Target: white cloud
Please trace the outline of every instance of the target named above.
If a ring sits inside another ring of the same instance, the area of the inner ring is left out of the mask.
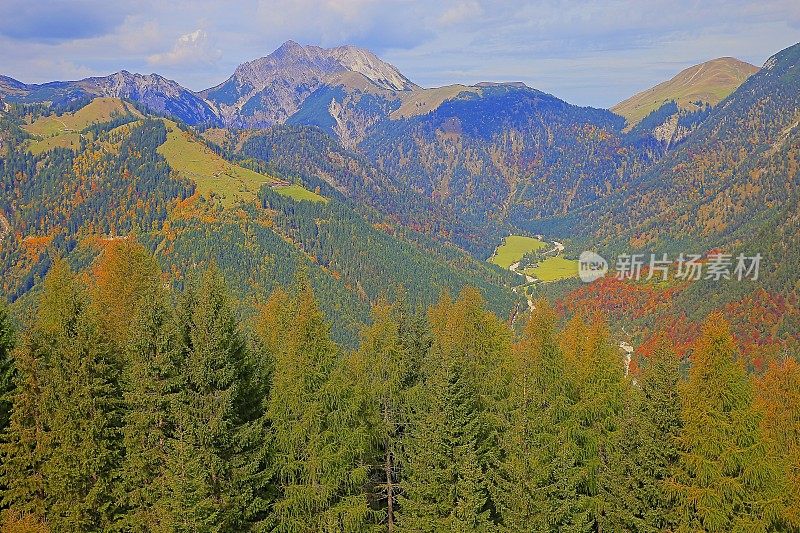
[[[98,75],[98,72],[84,65],[77,64],[69,60],[44,58],[33,59],[33,67],[39,70],[51,73],[51,79],[68,80],[74,80],[88,77]]]
[[[156,21],[147,19],[140,16],[128,16],[124,23],[119,29],[115,37],[116,41],[120,48],[127,53],[143,55],[155,54],[164,49],[171,40],[165,33],[160,24]]]
[[[306,44],[317,44],[327,46],[350,44],[368,47],[379,53],[389,47],[411,48],[429,39],[431,35],[431,22],[439,8],[429,6],[422,2],[405,0],[259,0],[256,15],[264,35],[274,39],[286,40],[290,39]]]
[[[439,22],[446,26],[461,23],[467,21],[474,21],[484,14],[482,7],[476,0],[471,0],[460,2],[444,11],[439,18]]]
[[[198,29],[194,31],[183,35],[178,38],[171,50],[163,53],[153,54],[148,57],[148,63],[152,65],[174,67],[179,66],[183,67],[214,63],[222,56],[222,52],[211,45],[206,30]]]

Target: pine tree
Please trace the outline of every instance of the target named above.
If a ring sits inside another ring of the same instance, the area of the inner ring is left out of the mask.
[[[14,377],[15,371],[12,353],[15,343],[15,334],[11,319],[5,306],[0,301],[0,432],[5,431],[9,424],[11,411],[14,386]]]
[[[5,305],[0,301],[0,439],[5,435],[9,425],[13,403],[15,380],[15,366],[12,353],[15,344],[14,331]],[[2,455],[2,445],[0,440],[0,476],[3,470],[2,463],[4,459]],[[0,477],[0,495],[3,494],[7,488]]]
[[[184,320],[181,325],[186,353],[181,370],[182,384],[175,400],[174,428],[167,460],[167,509],[177,530],[239,531],[246,528],[262,510],[261,494],[257,490],[258,480],[265,467],[261,459],[260,445],[263,441],[257,421],[250,418],[251,414],[247,408],[251,404],[249,384],[244,375],[248,370],[246,346],[224,283],[215,266],[205,272],[199,285],[187,292],[180,317]]]
[[[499,475],[502,398],[507,389],[507,367],[510,349],[510,332],[502,322],[483,308],[483,301],[476,291],[466,289],[454,304],[446,296],[429,313],[433,339],[431,350],[424,366],[424,382],[412,396],[414,412],[404,446],[404,477],[398,524],[404,531],[457,531],[492,528],[499,520],[498,511],[495,501],[501,489]]]
[[[575,480],[576,504],[571,508],[577,510],[570,521],[572,529],[593,529],[606,530],[609,526],[610,501],[618,496],[612,493],[616,483],[613,462],[613,447],[618,438],[627,385],[624,377],[622,359],[610,342],[607,327],[598,317],[588,320],[576,315],[568,325],[564,333],[562,343],[567,363],[567,374],[573,381],[575,400],[571,410],[568,433],[571,437],[568,442],[574,462],[565,473],[566,479]]]
[[[564,445],[570,440],[569,424],[573,399],[572,382],[567,374],[567,368],[564,356],[555,339],[556,316],[546,300],[535,302],[534,310],[526,323],[521,341],[513,348],[510,394],[508,401],[508,426],[503,439],[503,468],[504,484],[500,499],[504,528],[509,531],[546,530],[569,528],[577,511],[573,507],[576,501],[576,480],[568,476],[574,463],[570,447]]]
[[[268,413],[274,436],[275,484],[278,488],[278,498],[273,508],[276,531],[359,531],[376,518],[369,510],[366,494],[369,473],[368,454],[374,443],[370,441],[369,428],[363,416],[365,396],[351,387],[346,365],[339,365],[338,347],[330,340],[329,327],[317,305],[307,280],[302,276],[298,281],[295,295],[290,303],[289,322],[281,348],[277,350]]]
[[[279,286],[270,295],[266,301],[260,306],[254,321],[254,330],[259,343],[259,349],[262,353],[261,359],[266,362],[270,362],[273,367],[279,351],[283,349],[291,328],[293,319],[292,312],[291,299],[288,293]],[[269,373],[270,369],[266,367],[265,371]]]
[[[97,314],[108,337],[123,347],[133,335],[137,317],[144,300],[150,298],[160,287],[161,272],[152,254],[136,241],[131,239],[110,241],[92,267],[93,281],[92,302],[98,310]]]
[[[409,342],[412,338],[424,336],[424,332],[416,330],[413,320],[405,309],[401,295],[399,300],[392,305],[380,301],[372,309],[372,324],[363,332],[360,350],[347,358],[348,372],[352,380],[351,386],[367,395],[365,417],[374,441],[372,463],[373,505],[381,508],[385,514],[384,522],[388,531],[394,531],[396,525],[397,502],[400,489],[399,482],[402,432],[406,426],[406,397],[416,378],[417,343]]]
[[[179,329],[167,295],[152,287],[150,293],[142,295],[141,304],[136,316],[132,317],[131,336],[125,359],[127,363],[123,373],[123,385],[125,409],[123,434],[125,455],[120,475],[120,481],[125,511],[121,526],[125,531],[167,531],[175,526],[167,511],[169,505],[166,478],[170,450],[169,445],[174,436],[174,422],[181,383],[180,373],[183,354]]]
[[[44,520],[45,512],[45,503],[44,485],[41,474],[41,466],[52,451],[44,445],[43,435],[45,418],[41,408],[43,396],[42,388],[44,369],[42,368],[45,348],[41,345],[42,339],[32,328],[24,331],[14,355],[14,361],[16,372],[14,379],[13,406],[10,414],[8,430],[0,448],[2,455],[1,470],[3,487],[2,502],[4,507],[9,507],[14,514],[25,514],[40,522]]]
[[[442,360],[428,378],[418,400],[419,413],[415,418],[405,443],[404,479],[398,522],[401,531],[466,531],[486,529],[490,526],[489,493],[480,464],[481,415],[476,401],[478,396],[464,367],[458,360]]]
[[[117,510],[113,487],[121,452],[119,431],[120,417],[119,369],[113,362],[109,347],[97,325],[97,319],[87,309],[84,291],[65,263],[56,262],[44,282],[34,323],[23,341],[17,360],[19,375],[7,442],[4,446],[4,479],[9,489],[4,496],[6,502],[17,511],[25,511],[45,520],[53,529],[90,531],[110,528]]]
[[[780,513],[780,500],[777,493],[779,478],[767,455],[766,447],[759,432],[760,417],[753,408],[751,386],[741,362],[737,360],[737,351],[727,323],[720,314],[710,315],[694,348],[688,381],[681,388],[683,430],[678,440],[681,455],[672,486],[680,500],[680,531],[767,531]]]
[[[678,384],[680,380],[680,362],[666,338],[662,337],[637,380],[637,385],[631,388],[626,403],[626,411],[614,450],[614,483],[610,492],[611,509],[609,519],[614,528],[650,532],[674,530],[677,522],[677,510],[667,484],[677,464],[679,453],[676,442],[682,427],[680,415],[680,399],[678,395]]]
[[[96,317],[83,313],[78,318],[74,334],[60,338],[57,342],[57,349],[48,355],[47,393],[44,398],[49,429],[45,434],[45,442],[53,447],[53,452],[42,467],[48,511],[46,520],[56,530],[107,530],[114,521],[119,507],[113,491],[121,454],[121,395],[119,387],[119,369],[109,343],[100,329]]]

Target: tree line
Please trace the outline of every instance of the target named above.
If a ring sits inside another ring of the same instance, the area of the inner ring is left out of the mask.
[[[277,289],[250,314],[241,312],[213,265],[178,290],[171,288],[152,256],[135,242],[116,241],[84,272],[73,272],[63,260],[55,263],[41,285],[37,301],[15,332],[7,311],[0,312],[0,423],[3,427],[0,473],[4,528],[10,531],[695,531],[789,531],[800,526],[800,366],[794,358],[773,362],[762,375],[748,376],[724,318],[713,314],[685,364],[664,339],[635,376],[629,375],[605,325],[599,317],[575,316],[564,324],[545,301],[538,301],[520,334],[488,310],[478,291],[466,288],[455,300],[445,295],[424,314],[407,309],[403,296],[376,303],[357,349],[346,350],[335,344],[308,282],[301,275],[290,290]]]

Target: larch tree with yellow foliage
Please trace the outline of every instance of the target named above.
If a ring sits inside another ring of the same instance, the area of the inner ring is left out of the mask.
[[[756,405],[761,415],[761,427],[769,449],[769,460],[775,464],[779,465],[784,479],[783,508],[781,515],[782,526],[789,531],[793,528],[800,529],[800,362],[790,357],[771,362],[766,372],[756,380]]]
[[[720,314],[714,312],[705,322],[701,336],[694,346],[688,380],[680,389],[683,429],[678,440],[680,459],[672,484],[680,503],[679,531],[740,532],[769,531],[778,519],[781,511],[780,477],[776,465],[770,461],[766,444],[759,430],[760,417],[754,408],[752,387],[741,361],[728,324]]]

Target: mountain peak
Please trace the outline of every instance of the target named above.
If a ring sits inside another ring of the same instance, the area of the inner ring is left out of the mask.
[[[634,125],[667,102],[674,100],[679,108],[692,108],[698,102],[715,105],[729,95],[760,68],[732,57],[721,57],[686,68],[670,79],[635,95],[613,106],[611,110],[627,119],[629,125]]]
[[[383,61],[370,51],[350,45],[328,48],[310,45],[302,45],[290,39],[269,55],[241,64],[230,78],[218,86],[203,91],[199,94],[215,107],[226,123],[241,126],[264,126],[282,122],[298,110],[307,97],[320,88],[353,73],[363,76],[365,83],[371,84],[376,91],[412,91],[418,87],[404,76],[393,66]]]
[[[394,66],[382,60],[370,51],[350,45],[346,45],[326,50],[329,55],[349,70],[360,73],[382,87],[391,90],[400,91],[411,90],[417,87]]]
[[[285,41],[276,51],[283,50],[288,50],[300,48],[304,47],[295,41],[290,39],[290,40]]]
[[[295,55],[301,54],[306,51],[304,46],[292,40],[287,40],[279,47],[266,57],[284,58],[289,57]]]

